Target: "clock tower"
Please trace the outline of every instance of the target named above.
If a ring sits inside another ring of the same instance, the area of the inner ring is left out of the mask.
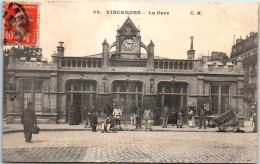
[[[141,53],[141,40],[140,31],[133,23],[129,17],[125,22],[121,27],[122,28],[117,29],[116,44],[116,55],[119,56],[121,57],[119,58],[136,58],[140,57]]]

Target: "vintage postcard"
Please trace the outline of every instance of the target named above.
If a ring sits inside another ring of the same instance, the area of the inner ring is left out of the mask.
[[[118,162],[177,163],[257,163],[257,111],[258,39],[258,12],[259,4],[255,2],[184,2],[162,1],[103,1],[57,0],[41,1],[33,0],[7,1],[3,3],[2,37],[3,57],[3,75],[2,162]]]

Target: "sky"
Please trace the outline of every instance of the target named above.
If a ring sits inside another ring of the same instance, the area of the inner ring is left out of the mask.
[[[136,26],[140,28],[140,33],[142,37],[142,43],[148,45],[151,39],[155,45],[155,56],[165,57],[173,59],[187,59],[187,52],[190,48],[190,37],[194,35],[194,40],[195,58],[199,57],[200,54],[207,55],[213,51],[218,51],[225,52],[229,55],[233,44],[234,38],[245,38],[249,33],[258,31],[258,4],[255,2],[180,2],[155,1],[151,2],[146,1],[142,2],[134,1],[80,1],[64,0],[62,1],[41,1],[39,8],[39,45],[43,50],[43,57],[51,61],[51,56],[56,50],[59,41],[63,41],[65,49],[65,56],[84,56],[101,53],[102,51],[102,44],[105,38],[110,45],[116,40],[116,31],[119,24],[120,28],[129,16]],[[110,15],[105,12],[109,10],[124,11],[141,11],[142,14],[114,14]],[[157,13],[158,11],[165,12],[169,12],[169,15],[151,15],[148,11]],[[94,10],[101,12],[101,14],[94,14]],[[192,11],[196,15],[189,15]],[[197,15],[198,11],[202,15]]]

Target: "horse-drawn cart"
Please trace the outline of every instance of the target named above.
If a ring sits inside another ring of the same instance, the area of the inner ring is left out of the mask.
[[[214,119],[213,119],[215,123],[218,127],[220,131],[233,132],[237,131],[239,129],[238,125],[239,123],[237,119],[236,114],[233,112],[235,111],[229,110],[218,117]]]

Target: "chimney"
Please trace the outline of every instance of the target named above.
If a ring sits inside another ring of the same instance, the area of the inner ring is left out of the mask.
[[[102,44],[103,48],[103,54],[102,52],[103,58],[103,66],[105,69],[108,65],[109,51],[109,45],[107,41],[106,42],[106,38]]]
[[[65,43],[61,41],[61,42],[58,43],[60,44],[57,48],[57,56],[60,57],[64,57],[64,49],[65,49],[62,44],[63,44]]]
[[[190,36],[191,40],[190,50],[187,51],[187,59],[190,60],[194,60],[195,52],[195,50],[193,48],[193,37],[194,39],[193,35],[191,38]]]
[[[237,67],[239,73],[244,72],[243,65],[243,59],[240,57],[239,57],[236,59]]]
[[[154,68],[154,48],[155,46],[153,42],[151,41],[153,40],[151,40],[148,46],[148,67],[152,69]]]

